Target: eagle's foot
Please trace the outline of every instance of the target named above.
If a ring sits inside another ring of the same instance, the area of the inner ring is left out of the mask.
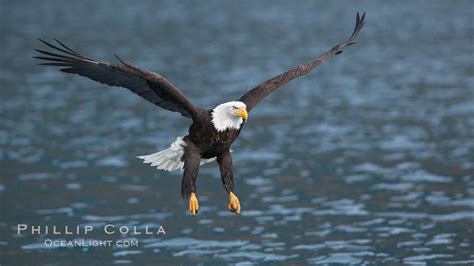
[[[239,201],[237,197],[233,192],[230,192],[229,195],[229,199],[228,208],[230,212],[235,212],[233,213],[239,214],[241,209]]]
[[[198,212],[199,210],[199,204],[196,196],[194,192],[192,192],[190,197],[189,200],[189,210],[194,217]]]

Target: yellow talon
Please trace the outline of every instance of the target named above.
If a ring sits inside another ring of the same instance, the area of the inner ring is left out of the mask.
[[[194,192],[192,192],[190,197],[189,200],[189,210],[194,217],[198,212],[199,210],[199,204],[196,196]]]
[[[237,214],[239,214],[241,209],[239,201],[237,197],[233,192],[230,192],[229,195],[229,202],[228,207],[229,211],[233,212]]]

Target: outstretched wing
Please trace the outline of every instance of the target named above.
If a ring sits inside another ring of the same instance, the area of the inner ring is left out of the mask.
[[[171,111],[178,112],[185,117],[191,118],[195,118],[198,107],[194,105],[174,86],[167,80],[159,74],[149,71],[143,70],[117,57],[121,64],[113,64],[106,62],[95,60],[79,53],[71,49],[56,39],[59,46],[40,40],[44,44],[54,49],[54,52],[39,50],[35,50],[43,55],[34,57],[36,58],[45,61],[39,65],[57,66],[61,67],[62,72],[77,74],[108,85],[124,87],[135,93],[158,106]]]
[[[309,63],[300,65],[286,72],[272,78],[266,81],[249,91],[239,99],[247,105],[247,111],[249,111],[259,102],[265,97],[277,89],[291,80],[300,76],[306,74],[319,65],[323,63],[331,57],[342,52],[345,47],[355,44],[354,40],[365,23],[365,11],[361,18],[357,12],[355,27],[353,33],[347,40],[342,43],[337,45],[327,52]]]

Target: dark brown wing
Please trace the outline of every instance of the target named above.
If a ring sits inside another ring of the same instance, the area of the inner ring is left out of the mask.
[[[247,107],[247,111],[250,111],[258,102],[281,86],[285,84],[291,80],[300,76],[306,74],[316,67],[321,64],[334,55],[341,53],[344,48],[353,44],[355,44],[354,40],[365,23],[365,11],[361,18],[357,12],[355,27],[353,33],[347,40],[340,44],[339,44],[318,58],[306,64],[300,65],[290,70],[264,82],[251,90],[241,97],[240,100],[245,103]]]
[[[56,40],[59,46],[40,40],[46,45],[54,49],[54,52],[39,50],[35,50],[43,55],[34,57],[46,62],[39,65],[60,66],[62,72],[77,74],[108,85],[124,87],[128,89],[156,105],[168,110],[181,113],[184,117],[192,118],[196,117],[198,107],[193,105],[183,94],[160,74],[149,71],[143,70],[117,57],[121,64],[113,64],[92,59],[77,52],[72,50],[61,42]]]

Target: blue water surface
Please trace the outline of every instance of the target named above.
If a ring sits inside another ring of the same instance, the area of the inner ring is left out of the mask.
[[[1,1],[0,148],[0,264],[5,265],[106,265],[110,264],[157,265],[254,265],[359,264],[474,265],[474,100],[473,1],[233,1],[139,1]],[[306,76],[291,82],[267,98],[251,112],[250,119],[233,148],[236,189],[243,211],[239,216],[227,212],[227,199],[215,162],[201,168],[197,184],[201,210],[196,218],[186,212],[187,204],[180,196],[181,172],[158,172],[135,157],[165,149],[175,138],[186,134],[189,121],[176,114],[158,108],[124,89],[110,87],[35,64],[33,49],[43,47],[35,38],[59,39],[91,57],[112,61],[114,53],[144,68],[160,72],[184,92],[194,103],[208,108],[236,98],[260,82],[317,56],[344,39],[352,32],[356,11],[367,11],[367,23],[355,45]],[[163,227],[166,235],[107,235],[98,230],[89,235],[16,234],[17,224],[73,226],[101,228],[108,224],[154,230]],[[45,239],[68,240],[78,238],[93,240],[139,240],[136,247],[49,247],[44,244]]]

